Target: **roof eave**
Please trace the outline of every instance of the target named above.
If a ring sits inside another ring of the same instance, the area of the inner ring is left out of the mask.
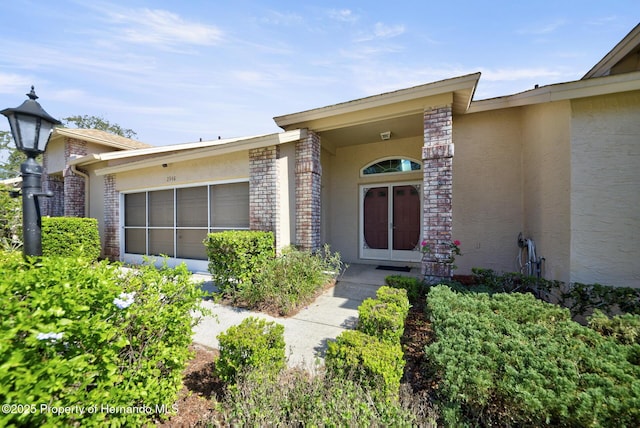
[[[138,161],[132,161],[125,164],[102,168],[95,171],[96,175],[103,175],[126,172],[127,171],[161,165],[167,163],[188,161],[206,156],[222,155],[231,153],[293,142],[306,138],[306,130],[302,129],[299,129],[280,133],[247,138],[229,143],[184,150],[180,152]]]
[[[531,90],[508,96],[476,101],[472,101],[467,113],[471,113],[537,104],[541,103],[574,99],[631,91],[640,89],[640,71],[622,74],[575,81],[544,86]]]
[[[605,76],[610,70],[615,65],[640,44],[640,24],[638,24],[609,52],[590,70],[582,78],[583,80],[592,78]]]
[[[328,118],[386,106],[449,93],[463,94],[464,99],[459,101],[464,111],[469,106],[481,74],[480,72],[430,83],[414,87],[372,96],[351,101],[291,114],[274,117],[276,124],[286,130],[298,127],[303,127],[307,123]]]

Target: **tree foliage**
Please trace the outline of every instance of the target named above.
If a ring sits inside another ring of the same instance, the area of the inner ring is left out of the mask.
[[[135,138],[138,134],[131,129],[121,127],[120,125],[112,123],[100,116],[78,115],[74,116],[70,116],[62,119],[64,126],[68,127],[72,125],[77,128],[86,129],[95,129],[100,130],[128,138]]]
[[[11,133],[7,131],[0,131],[0,153],[7,153],[6,159],[0,155],[0,179],[6,179],[16,177],[20,175],[20,165],[26,160],[26,156],[15,148],[12,140]]]

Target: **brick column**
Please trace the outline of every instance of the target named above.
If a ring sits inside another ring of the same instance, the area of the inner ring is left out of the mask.
[[[321,182],[322,172],[320,158],[321,150],[320,137],[313,132],[309,132],[307,138],[296,143],[295,176],[296,186],[295,190],[296,204],[296,243],[301,249],[313,251],[320,249],[321,245]]]
[[[39,198],[41,207],[41,215],[55,217],[64,215],[64,182],[63,177],[49,174],[49,158],[46,151],[43,156],[43,166],[42,185],[43,191],[51,191],[54,195],[51,197],[45,197]]]
[[[104,237],[103,252],[104,257],[113,260],[119,260],[120,254],[120,248],[119,195],[116,189],[116,179],[114,174],[109,174],[104,176],[104,220],[103,235]]]
[[[451,249],[449,245],[452,240],[452,164],[454,152],[454,146],[452,140],[452,109],[450,105],[424,111],[424,145],[422,151],[424,181],[423,232],[424,239],[431,249],[431,253],[425,254],[422,261],[422,272],[429,281],[436,281],[440,278],[450,278],[453,273],[449,264],[443,262],[451,257]]]
[[[85,141],[67,138],[65,142],[65,155],[64,184],[64,216],[71,217],[83,217],[89,213],[85,213],[85,179],[82,177],[73,173],[68,165],[70,160],[75,156],[83,156],[87,155],[87,144]]]
[[[277,160],[279,156],[279,146],[273,146],[249,150],[250,190],[250,230],[272,231],[276,237],[276,242],[278,238],[278,232],[277,228],[278,224],[277,183]]]

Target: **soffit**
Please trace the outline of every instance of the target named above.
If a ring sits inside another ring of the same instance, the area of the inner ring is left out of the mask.
[[[581,79],[587,79],[595,77],[602,77],[608,75],[613,67],[630,54],[636,53],[639,46],[640,48],[640,24],[638,24],[601,60]]]
[[[423,115],[425,110],[451,104],[454,114],[463,114],[468,108],[481,73],[473,74],[361,99],[349,102],[274,118],[277,124],[285,130],[299,128],[311,129],[321,135],[323,146],[331,151],[346,145],[361,144],[380,140],[380,133],[390,131],[392,139],[423,136]]]
[[[124,150],[148,148],[153,146],[128,138],[95,129],[82,129],[58,127],[53,130],[52,138],[56,138],[56,136],[61,136],[73,138],[101,145]]]

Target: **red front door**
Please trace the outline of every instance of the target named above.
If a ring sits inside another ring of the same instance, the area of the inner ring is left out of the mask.
[[[420,186],[412,184],[393,185],[391,184],[362,189],[362,249],[361,256],[365,258],[412,261],[420,256],[418,246],[421,234],[421,207]]]

